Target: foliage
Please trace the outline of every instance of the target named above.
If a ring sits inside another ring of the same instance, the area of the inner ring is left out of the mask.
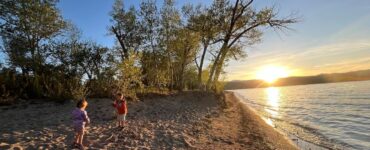
[[[243,47],[255,44],[256,42],[260,41],[262,34],[261,29],[268,27],[273,28],[277,30],[281,30],[288,27],[287,25],[297,22],[296,18],[286,17],[288,18],[279,19],[273,7],[269,8],[265,8],[260,10],[256,10],[252,8],[253,0],[237,0],[233,3],[228,0],[216,0],[211,7],[210,13],[213,17],[217,23],[217,28],[220,30],[215,40],[220,43],[220,47],[216,54],[211,68],[209,80],[207,84],[208,89],[213,87],[218,81],[224,67],[225,62],[230,54],[228,53],[233,53],[233,55]]]
[[[126,96],[136,99],[136,94],[151,91],[191,90],[196,89],[222,91],[223,87],[222,83],[225,66],[230,59],[240,60],[246,57],[245,48],[261,41],[264,29],[269,28],[280,30],[286,29],[289,24],[296,22],[294,17],[280,18],[272,6],[257,10],[252,7],[253,0],[214,0],[210,6],[188,5],[177,7],[174,0],[165,0],[159,9],[156,0],[142,0],[138,9],[132,6],[124,7],[123,0],[116,0],[110,14],[111,23],[107,32],[115,38],[118,43],[113,47],[104,47],[95,42],[81,39],[81,32],[71,23],[64,20],[56,7],[57,0],[1,0],[0,5],[0,24],[1,48],[8,58],[5,64],[0,64],[0,99],[17,98],[80,99],[87,96],[94,97],[109,97],[116,92],[123,92]]]
[[[47,43],[53,38],[60,34],[66,26],[66,23],[60,15],[56,7],[56,0],[38,0],[34,1],[28,0],[2,0],[0,6],[0,16],[1,20],[0,25],[1,29],[0,31],[4,46],[4,52],[8,55],[11,65],[21,68],[24,74],[40,74],[46,61],[49,50]]]
[[[137,51],[137,50],[141,43],[142,39],[140,32],[141,32],[141,29],[137,20],[137,15],[136,11],[134,7],[130,7],[130,8],[127,12],[124,8],[124,5],[122,0],[116,0],[113,6],[113,9],[111,13],[111,18],[112,16],[111,22],[114,24],[109,28],[110,33],[114,35],[119,43],[121,47],[117,49],[121,56],[121,60],[128,59],[129,55],[129,51],[132,50]]]
[[[143,86],[140,74],[141,74],[141,69],[137,64],[137,56],[133,55],[130,55],[128,59],[126,59],[120,64],[119,65],[118,70],[116,87],[115,87],[117,91],[115,92],[120,92],[129,97],[133,99],[137,99],[136,93],[135,93],[137,89],[139,89],[143,88]]]

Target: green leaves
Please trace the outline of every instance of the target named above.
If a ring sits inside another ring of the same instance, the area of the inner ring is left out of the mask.
[[[138,10],[132,6],[128,8],[124,7],[123,0],[116,0],[110,14],[111,24],[108,28],[108,32],[117,40],[117,46],[109,48],[101,46],[92,41],[81,40],[81,34],[76,27],[62,18],[56,6],[57,0],[1,0],[0,5],[0,33],[3,43],[2,48],[9,58],[9,69],[15,73],[11,76],[0,73],[0,77],[15,78],[12,82],[25,80],[25,85],[14,85],[9,82],[4,83],[7,89],[14,89],[21,87],[17,94],[36,97],[82,98],[83,96],[106,97],[116,90],[124,93],[132,98],[136,98],[136,93],[144,88],[171,89],[183,90],[185,89],[204,88],[204,83],[208,82],[208,89],[221,90],[223,85],[217,82],[222,78],[223,70],[228,61],[232,59],[238,60],[246,57],[245,48],[261,41],[264,28],[285,29],[290,23],[295,23],[296,19],[290,17],[280,18],[272,7],[268,7],[258,10],[252,7],[253,0],[214,0],[210,6],[192,5],[184,5],[181,12],[174,0],[164,0],[164,4],[159,9],[156,0],[143,0]],[[2,92],[8,96],[8,92]]]
[[[116,77],[117,81],[115,85],[115,87],[117,91],[115,92],[121,92],[125,95],[134,99],[137,99],[136,92],[136,90],[144,88],[143,87],[142,78],[141,74],[142,70],[141,69],[139,65],[138,67],[137,56],[132,54],[131,54],[128,59],[126,59],[121,63],[118,66],[118,73]]]
[[[121,55],[121,59],[124,60],[124,59],[128,59],[129,55],[129,51],[132,50],[137,53],[139,47],[141,44],[143,38],[141,32],[141,28],[137,19],[137,12],[133,6],[127,11],[124,8],[124,6],[122,0],[116,0],[113,7],[113,11],[111,13],[111,20],[112,24],[109,28],[109,32],[113,35],[114,35],[116,39],[119,43],[121,48],[117,49]]]
[[[38,74],[47,57],[48,50],[46,44],[52,39],[59,35],[66,26],[66,24],[56,8],[56,1],[50,0],[37,1],[25,0],[3,0],[0,5],[0,17],[1,27],[0,34],[3,40],[5,52],[10,56],[11,63],[16,67],[21,67],[24,71],[28,70]]]

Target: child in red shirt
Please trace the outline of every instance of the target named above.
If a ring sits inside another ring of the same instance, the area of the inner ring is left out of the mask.
[[[118,93],[116,96],[116,98],[113,104],[113,105],[116,109],[117,114],[117,118],[118,126],[120,127],[124,127],[124,124],[126,124],[127,105],[126,102],[125,98],[124,98],[122,93]]]

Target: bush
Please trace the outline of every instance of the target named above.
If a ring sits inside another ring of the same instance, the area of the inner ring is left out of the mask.
[[[117,82],[115,84],[115,91],[112,92],[120,92],[124,94],[126,96],[132,99],[136,100],[137,98],[136,91],[142,89],[143,87],[142,79],[141,74],[141,68],[137,64],[138,59],[135,55],[131,55],[128,59],[125,59],[122,63],[117,66],[119,66],[117,78]]]

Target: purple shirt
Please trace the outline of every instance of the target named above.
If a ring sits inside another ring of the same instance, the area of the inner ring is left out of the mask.
[[[87,112],[78,108],[75,108],[72,112],[73,125],[76,127],[85,127],[86,122],[87,123],[89,124],[90,122],[90,120],[88,116],[87,117]]]

